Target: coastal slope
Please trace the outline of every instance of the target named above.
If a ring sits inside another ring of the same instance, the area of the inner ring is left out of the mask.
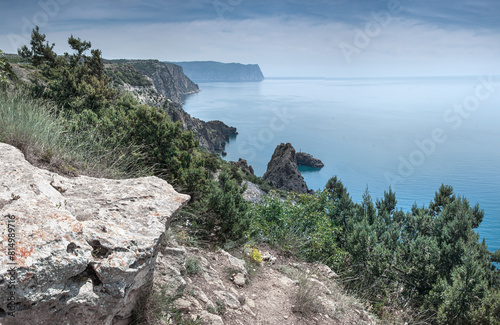
[[[228,126],[220,121],[212,121],[206,122],[191,116],[182,107],[184,96],[200,91],[197,85],[183,73],[183,67],[170,63],[166,63],[155,60],[113,60],[106,62],[106,68],[114,86],[119,89],[130,93],[142,103],[160,108],[167,112],[173,122],[181,122],[183,130],[191,130],[199,141],[201,146],[212,152],[219,152],[224,150],[226,142],[232,136],[237,135],[236,128]]]

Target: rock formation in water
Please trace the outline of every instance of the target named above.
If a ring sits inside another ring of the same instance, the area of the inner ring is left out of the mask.
[[[111,180],[81,176],[73,178],[64,177],[30,165],[19,150],[9,145],[0,144],[0,236],[4,249],[10,237],[14,239],[9,249],[0,250],[0,258],[3,266],[0,270],[0,324],[36,324],[41,325],[64,324],[129,324],[132,310],[138,300],[142,299],[151,286],[156,259],[166,226],[178,210],[189,200],[189,196],[177,193],[167,182],[155,177],[120,180]],[[14,312],[15,318],[8,317],[10,310]],[[9,287],[11,279],[15,287]]]
[[[225,63],[210,61],[194,61],[192,62],[173,62],[177,65],[183,67],[185,74],[192,80],[199,83],[202,82],[237,82],[260,81],[264,80],[264,77],[258,64],[250,64],[246,65],[238,63]]]
[[[307,153],[301,152],[297,152],[296,154],[297,164],[299,165],[311,167],[316,168],[320,168],[325,167],[323,163],[320,159],[316,158],[311,155]]]
[[[298,168],[295,149],[293,147],[290,143],[280,143],[275,150],[272,156],[271,160],[268,164],[266,173],[263,175],[263,179],[269,181],[274,187],[288,191],[295,191],[301,193],[308,193],[308,188]]]

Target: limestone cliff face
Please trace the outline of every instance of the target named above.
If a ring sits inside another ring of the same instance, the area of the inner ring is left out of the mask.
[[[182,67],[171,63],[166,63],[155,60],[110,60],[112,61],[106,61],[107,68],[113,68],[113,65],[126,65],[131,67],[151,81],[154,89],[157,93],[171,100],[175,103],[182,104],[183,96],[194,93],[199,92],[199,87],[184,74]],[[151,88],[147,85],[136,85],[128,83],[134,87],[140,87]]]
[[[151,286],[157,256],[166,226],[177,211],[189,200],[189,196],[177,193],[167,182],[155,177],[120,180],[101,179],[82,176],[73,178],[64,177],[30,165],[19,150],[9,145],[0,144],[0,240],[3,244],[0,253],[1,266],[0,273],[0,324],[34,324],[41,325],[64,324],[129,324],[131,311]],[[9,238],[14,238],[11,255],[6,248]],[[11,310],[16,318],[9,317]]]
[[[258,64],[250,64],[246,65],[238,63],[225,63],[210,61],[194,61],[192,62],[174,62],[175,64],[180,66],[184,69],[184,73],[191,79],[196,82],[239,82],[260,81],[264,80],[264,76]]]
[[[263,179],[268,180],[274,187],[288,191],[295,191],[301,193],[308,193],[308,188],[298,168],[295,149],[293,147],[290,143],[282,143],[277,146],[268,165],[266,173],[263,175]]]

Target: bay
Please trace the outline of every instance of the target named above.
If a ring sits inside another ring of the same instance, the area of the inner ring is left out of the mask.
[[[304,151],[322,160],[326,166],[322,169],[300,168],[309,188],[322,189],[330,177],[337,175],[346,187],[355,202],[359,202],[367,186],[373,199],[380,198],[390,185],[396,193],[399,208],[408,211],[415,202],[419,206],[428,205],[441,184],[452,185],[456,194],[466,197],[472,205],[478,203],[485,212],[485,218],[477,231],[485,238],[490,250],[500,249],[500,126],[500,78],[493,76],[468,76],[462,77],[370,78],[338,79],[269,79],[256,83],[200,83],[201,92],[186,97],[184,109],[193,116],[205,120],[220,120],[238,129],[239,135],[226,145],[227,160],[246,159],[254,168],[257,175],[262,176],[276,146],[289,141],[297,151]]]

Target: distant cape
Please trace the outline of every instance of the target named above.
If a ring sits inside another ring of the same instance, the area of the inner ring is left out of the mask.
[[[264,80],[264,76],[258,64],[246,64],[248,65],[237,63],[224,63],[212,61],[194,61],[190,62],[170,62],[182,67],[185,75],[195,82],[199,83],[206,82],[256,82]]]

